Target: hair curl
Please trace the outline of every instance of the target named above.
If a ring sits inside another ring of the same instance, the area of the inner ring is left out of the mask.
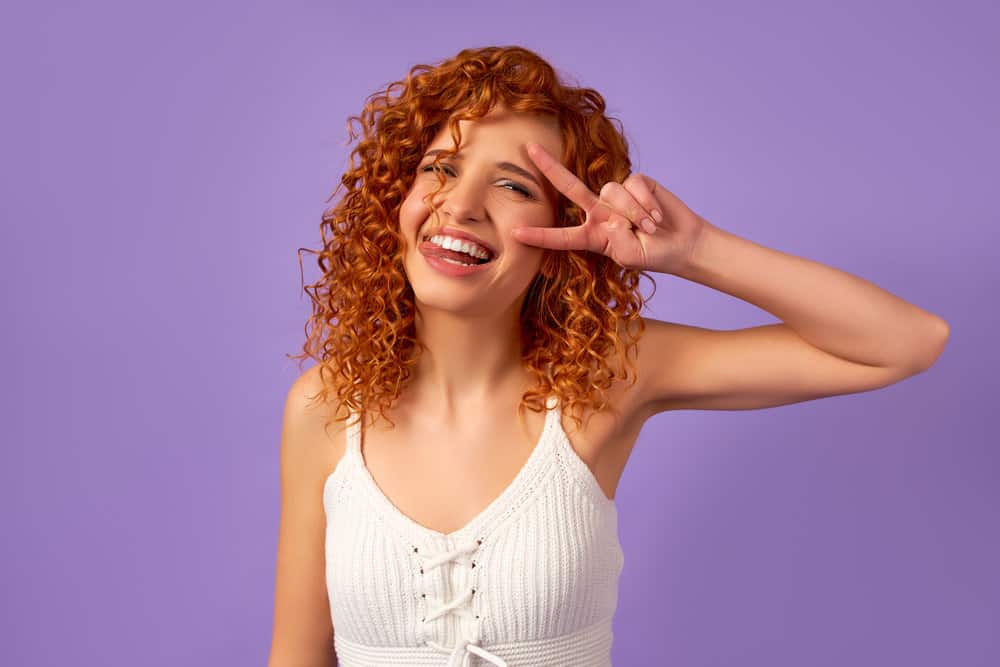
[[[399,230],[399,212],[427,146],[447,123],[456,147],[462,144],[458,121],[482,118],[499,103],[512,111],[549,115],[557,119],[563,141],[562,162],[595,193],[608,181],[624,182],[632,167],[620,121],[605,116],[605,99],[593,89],[563,85],[552,66],[533,51],[517,46],[466,49],[435,66],[415,64],[405,78],[370,96],[360,115],[347,118],[350,141],[358,138],[352,123],[359,122],[363,136],[350,155],[350,166],[339,181],[348,190],[338,204],[323,212],[321,226],[322,249],[304,250],[316,255],[322,277],[302,289],[310,296],[313,311],[305,326],[304,351],[289,358],[317,360],[323,387],[317,396],[324,404],[332,391],[336,396],[336,422],[371,408],[392,424],[386,413],[411,377],[422,344],[415,337],[414,295],[404,273],[402,255],[406,243]],[[542,268],[529,287],[521,311],[522,359],[537,384],[523,395],[517,410],[542,411],[547,395],[557,394],[565,411],[581,424],[576,412],[608,408],[607,391],[615,381],[628,380],[636,365],[629,357],[645,327],[639,313],[647,300],[637,289],[641,274],[657,285],[647,273],[624,268],[605,255],[583,251],[544,250]],[[556,227],[582,224],[586,214],[561,194],[556,211]]]

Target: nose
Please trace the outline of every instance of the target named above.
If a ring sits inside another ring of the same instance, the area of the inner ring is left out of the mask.
[[[453,220],[461,223],[485,220],[484,201],[484,195],[481,188],[474,183],[469,178],[463,179],[458,178],[437,196],[436,205]]]

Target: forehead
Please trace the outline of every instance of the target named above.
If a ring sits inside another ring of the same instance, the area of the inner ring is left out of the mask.
[[[475,120],[460,120],[459,125],[462,135],[461,139],[463,152],[494,148],[505,150],[509,149],[525,151],[526,142],[538,142],[557,158],[562,154],[562,139],[557,120],[550,116],[509,111],[498,107],[482,118]],[[454,145],[449,128],[445,123],[428,148],[455,149]]]

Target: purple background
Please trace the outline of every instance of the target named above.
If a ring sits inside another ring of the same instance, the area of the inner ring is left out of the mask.
[[[996,411],[997,262],[998,12],[995,3],[604,3],[587,6],[508,1],[387,8],[384,4],[299,2],[43,3],[2,9],[2,265],[5,434],[0,479],[4,531],[0,546],[0,662],[4,665],[264,665],[269,651],[279,503],[278,452],[283,399],[298,370],[284,355],[298,351],[309,303],[301,292],[296,247],[317,247],[319,216],[347,163],[346,116],[359,112],[366,95],[403,76],[412,64],[434,62],[469,46],[522,44],[580,83],[602,91],[632,144],[635,170],[651,174],[712,222],[743,237],[853,272],[947,319],[953,332],[945,353],[930,371],[883,390],[759,411],[662,413],[647,423],[618,490],[625,559],[613,651],[615,665],[762,666],[999,665],[1000,537]],[[737,328],[777,321],[763,310],[703,286],[662,274],[649,316],[717,328]],[[307,281],[317,271],[306,255]]]

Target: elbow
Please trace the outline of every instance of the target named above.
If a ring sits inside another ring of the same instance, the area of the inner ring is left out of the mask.
[[[934,316],[926,342],[921,347],[913,362],[912,367],[915,373],[924,372],[934,365],[943,352],[950,335],[950,327],[944,319]]]

